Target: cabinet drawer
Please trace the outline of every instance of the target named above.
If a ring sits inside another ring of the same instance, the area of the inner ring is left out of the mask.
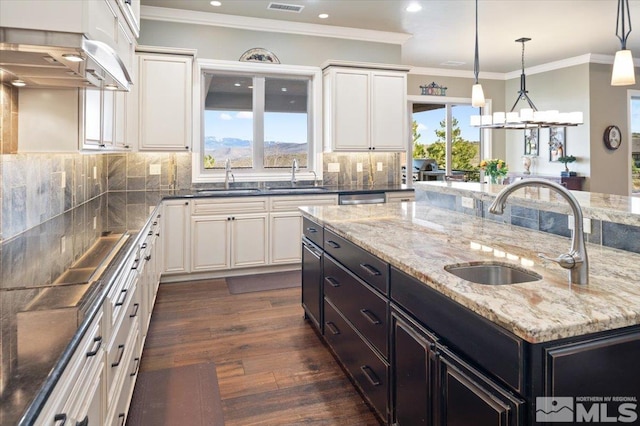
[[[110,330],[109,337],[113,336],[113,332],[112,328],[122,320],[126,313],[127,308],[135,290],[139,276],[138,269],[143,261],[145,260],[141,259],[139,261],[135,262],[132,268],[136,268],[123,273],[123,276],[120,281],[115,284],[108,294],[107,302],[110,310]],[[139,253],[140,257],[143,253]]]
[[[301,206],[338,205],[338,198],[336,194],[331,194],[329,195],[314,195],[271,197],[271,211],[296,211]]]
[[[118,381],[118,378],[127,367],[124,357],[125,353],[131,350],[131,346],[137,344],[138,318],[140,299],[140,290],[137,285],[131,299],[125,309],[126,314],[116,326],[113,330],[112,338],[107,348],[106,382],[108,401],[112,400],[114,393],[117,394],[114,384]]]
[[[383,419],[387,419],[388,383],[388,364],[377,356],[375,352],[361,339],[357,333],[346,321],[329,300],[325,299],[324,305],[325,309],[324,320],[325,337],[331,347],[346,369],[355,381],[365,396]]]
[[[387,334],[388,302],[378,295],[345,269],[327,256],[324,263],[324,294],[344,315],[364,337],[368,339],[383,356],[388,359],[388,343]]]
[[[388,264],[379,259],[366,251],[349,242],[343,238],[328,230],[324,230],[324,250],[335,259],[360,278],[384,294],[388,294]]]
[[[261,212],[267,212],[268,208],[268,197],[242,197],[244,198],[194,199],[192,206],[192,215],[224,214],[231,213],[238,214]]]
[[[428,329],[441,336],[444,343],[493,374],[521,395],[524,391],[524,342],[511,334],[417,280],[391,267],[390,289],[391,299],[412,315]]]
[[[303,235],[308,239],[321,248],[323,246],[324,230],[322,226],[303,216]]]

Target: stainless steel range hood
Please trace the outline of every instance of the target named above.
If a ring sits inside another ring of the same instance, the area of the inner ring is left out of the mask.
[[[23,80],[27,86],[46,87],[94,87],[128,91],[132,82],[128,71],[115,51],[108,45],[103,42],[88,40],[83,34],[0,27],[0,80],[4,83],[10,83],[15,80]],[[75,63],[72,58],[80,56],[83,60]]]

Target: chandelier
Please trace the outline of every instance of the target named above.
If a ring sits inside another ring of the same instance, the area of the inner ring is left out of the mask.
[[[562,112],[555,110],[539,111],[529,96],[526,87],[526,80],[524,58],[525,43],[532,39],[523,37],[514,41],[522,44],[522,70],[520,78],[520,88],[515,102],[509,112],[494,112],[493,114],[473,115],[469,118],[471,127],[505,129],[520,129],[542,127],[554,127],[575,126],[583,124],[583,112]],[[526,101],[528,107],[522,108],[519,112],[514,110],[520,101]]]

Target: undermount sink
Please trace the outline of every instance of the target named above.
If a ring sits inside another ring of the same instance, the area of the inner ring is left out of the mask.
[[[214,189],[198,190],[198,194],[203,195],[240,195],[253,194],[261,191],[257,188],[230,188],[228,189]]]
[[[289,193],[294,192],[324,192],[328,189],[324,187],[306,186],[308,187],[301,186],[296,187],[273,187],[267,188],[267,192],[285,192]]]
[[[481,264],[463,265],[448,265],[444,267],[446,271],[463,279],[477,284],[494,285],[504,285],[513,284],[536,281],[542,279],[541,276],[533,272],[517,268],[506,264],[494,263],[479,263]]]

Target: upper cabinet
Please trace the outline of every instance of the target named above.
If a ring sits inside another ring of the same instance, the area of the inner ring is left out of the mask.
[[[138,124],[138,148],[142,151],[182,151],[189,150],[191,145],[193,112],[192,107],[192,94],[193,88],[192,77],[195,52],[186,50],[174,53],[156,52],[138,52],[138,78],[140,83],[137,88]]]
[[[406,77],[408,69],[400,66],[390,65],[335,62],[324,64],[324,141],[325,151],[402,151],[406,149],[407,128]]]

